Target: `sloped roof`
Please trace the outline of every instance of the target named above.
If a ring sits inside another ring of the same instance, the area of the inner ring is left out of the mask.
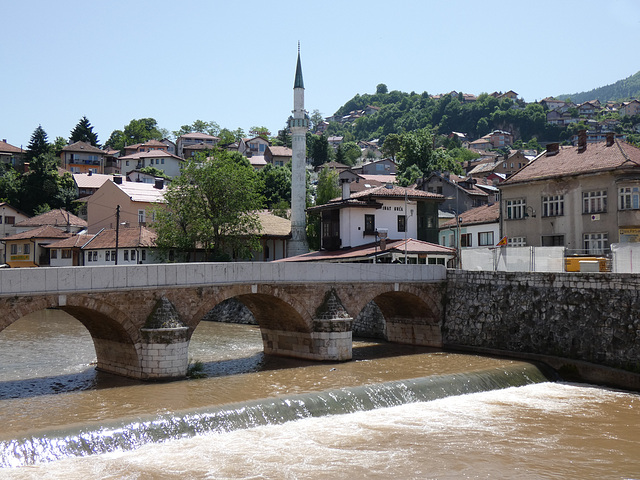
[[[261,224],[261,230],[260,235],[270,237],[291,237],[291,221],[287,219],[277,216],[268,211],[262,211],[258,213],[258,218]]]
[[[85,173],[73,173],[72,175],[75,182],[78,188],[98,188],[104,184],[107,181],[114,177],[111,175],[99,174],[93,173],[89,174]]]
[[[81,234],[77,235],[73,235],[69,237],[49,244],[45,248],[80,248],[90,240],[94,237],[94,235],[88,234]]]
[[[205,133],[197,132],[190,132],[192,133],[185,134],[180,136],[179,138],[201,139],[220,140],[220,138],[215,136],[210,135]]]
[[[293,153],[291,148],[290,148],[283,146],[269,146],[268,148],[273,156],[290,157],[291,157]]]
[[[119,157],[120,160],[128,160],[133,159],[135,160],[143,158],[173,158],[180,161],[185,161],[182,158],[172,154],[164,150],[155,149],[157,150],[146,151],[144,152],[136,152],[126,156]]]
[[[374,242],[356,247],[341,250],[331,251],[319,251],[281,259],[277,262],[303,262],[326,261],[355,260],[353,259],[371,257],[389,252],[404,253],[405,249],[405,242],[407,253],[416,254],[435,254],[455,256],[456,252],[454,248],[447,247],[419,240],[409,238],[406,240],[387,240],[385,250],[381,252],[379,243]]]
[[[3,241],[30,239],[61,239],[70,237],[72,234],[64,232],[58,228],[48,225],[44,225],[37,228],[5,237],[4,236]]]
[[[439,194],[396,185],[387,184],[382,186],[351,193],[350,197],[346,199],[338,197],[323,205],[318,205],[314,207],[310,207],[308,211],[316,211],[339,208],[352,207],[368,207],[376,205],[376,199],[389,198],[416,200],[420,200],[431,199],[437,201],[444,201],[445,197]]]
[[[4,140],[0,141],[0,152],[5,153],[25,153],[22,149],[9,144],[5,141]]]
[[[63,209],[55,209],[44,213],[24,220],[15,224],[15,227],[34,227],[46,225],[61,228],[66,228],[68,225],[76,227],[87,227],[87,222],[73,214]]]
[[[79,141],[69,145],[65,146],[61,151],[82,152],[88,152],[103,155],[106,153],[99,148],[95,147],[88,143]]]
[[[161,189],[156,188],[154,184],[150,184],[139,182],[128,182],[128,181],[121,184],[114,184],[119,188],[127,195],[130,197],[131,201],[135,202],[158,203],[164,203],[164,194],[166,191],[166,185]]]
[[[495,203],[491,205],[485,205],[468,210],[459,215],[462,225],[466,226],[470,225],[492,223],[496,223],[499,221],[500,211],[500,203]],[[456,220],[454,219],[441,224],[441,228],[456,227]]]
[[[143,247],[148,248],[155,247],[155,242],[157,235],[155,232],[143,226],[137,227],[121,227],[118,232],[118,248],[136,248]],[[116,244],[116,229],[104,229],[96,234],[89,242],[84,245],[83,249],[108,249],[115,248]]]
[[[552,178],[608,171],[625,168],[640,168],[640,149],[616,138],[611,146],[607,147],[605,142],[589,143],[584,151],[579,151],[578,147],[560,147],[558,153],[553,155],[547,155],[545,151],[501,184],[508,186],[519,183]]]

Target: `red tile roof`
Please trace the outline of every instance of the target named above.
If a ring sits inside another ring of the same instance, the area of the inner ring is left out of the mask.
[[[278,260],[280,262],[289,262],[336,261],[375,256],[382,253],[379,243],[374,242],[356,247],[341,250],[331,251],[318,251]],[[405,244],[407,253],[412,253],[450,255],[455,256],[456,249],[410,238],[406,240],[387,240],[385,252],[405,253]]]
[[[11,145],[4,141],[0,141],[0,152],[7,153],[24,153],[23,149]]]
[[[121,227],[118,232],[118,247],[127,248],[147,247],[146,248],[154,247],[157,234],[153,231],[145,227],[141,226],[139,227]],[[95,235],[84,247],[86,249],[106,249],[115,248],[116,242],[116,229],[105,229]]]
[[[90,240],[94,237],[94,235],[88,234],[81,234],[75,235],[69,237],[49,244],[45,248],[80,248]]]
[[[30,239],[44,239],[67,238],[72,235],[50,225],[43,225],[43,226],[20,233],[8,236],[3,238],[3,241]]]
[[[74,152],[89,152],[104,155],[105,153],[104,151],[96,147],[95,147],[88,143],[79,141],[74,143],[66,146],[61,150],[67,152],[67,151]]]
[[[459,217],[462,224],[466,226],[471,225],[478,224],[495,223],[499,221],[500,209],[500,203],[495,203],[491,205],[486,205],[471,209],[462,213]],[[456,226],[456,220],[452,219],[442,224],[441,228]]]
[[[501,185],[507,186],[530,181],[608,171],[619,169],[640,167],[640,149],[622,141],[616,139],[612,145],[607,147],[605,142],[589,143],[584,151],[580,152],[578,147],[560,147],[557,154],[548,156],[544,152],[505,181]]]
[[[24,220],[15,224],[15,227],[28,227],[48,225],[60,228],[66,228],[68,225],[76,227],[87,227],[87,223],[86,221],[63,209],[55,209],[44,213]]]

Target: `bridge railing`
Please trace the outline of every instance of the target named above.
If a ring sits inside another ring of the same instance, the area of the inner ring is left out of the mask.
[[[446,268],[440,265],[368,264],[350,263],[208,263],[154,264],[130,266],[58,267],[12,269],[0,269],[0,292],[1,296],[35,293],[61,293],[116,290],[158,287],[173,287],[222,284],[295,283],[339,283],[438,282],[446,280]]]

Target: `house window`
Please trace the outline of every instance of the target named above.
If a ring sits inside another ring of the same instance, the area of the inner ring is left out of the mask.
[[[98,261],[98,253],[97,251],[93,251],[92,253],[93,257],[93,261],[96,262]]]
[[[478,245],[481,246],[492,246],[494,243],[494,232],[479,232],[478,235]]]
[[[507,219],[521,219],[525,217],[526,207],[526,203],[525,199],[517,199],[513,200],[507,200],[506,204],[507,206]]]
[[[175,251],[173,250],[169,250],[168,260],[172,262],[175,261]]]
[[[131,261],[136,261],[136,251],[132,249],[131,252]]]
[[[640,187],[636,186],[626,186],[619,188],[619,210],[640,209]]]
[[[116,251],[114,250],[111,251],[111,255],[112,261],[114,261],[115,262],[117,258],[116,255]]]
[[[146,260],[146,250],[141,250],[141,260],[144,261]]]
[[[375,233],[375,215],[369,214],[365,214],[364,218],[365,226],[364,224],[365,230],[364,234],[371,234]]]
[[[542,236],[542,246],[546,247],[551,246],[564,246],[564,235],[544,235],[546,236]]]
[[[554,196],[548,196],[542,197],[542,217],[559,216],[564,216],[564,195],[556,195]]]
[[[17,253],[17,244],[11,244],[10,248],[10,252],[12,255],[16,255]]]
[[[13,216],[5,216],[5,224],[10,224],[8,225],[15,224],[15,217]]]
[[[72,258],[72,250],[68,249],[63,249],[61,253],[61,258],[64,259],[68,259]]]
[[[57,259],[57,253],[58,253],[57,249],[51,249],[50,252],[50,258],[53,259]]]
[[[601,255],[608,247],[608,233],[590,233],[583,235],[583,241],[584,249],[587,253]]]
[[[460,234],[460,239],[461,247],[471,247],[472,245],[472,235],[469,233],[465,234]]]
[[[87,252],[87,260],[88,262],[92,262],[92,252]]]
[[[526,237],[510,237],[512,238],[508,238],[508,246],[511,247],[523,247],[527,245],[526,241]]]
[[[30,244],[24,244],[23,247],[23,253],[26,254],[30,254]]]
[[[406,216],[404,215],[398,215],[397,218],[397,231],[400,232],[405,232],[406,230]]]
[[[145,211],[143,210],[138,210],[138,221],[140,224],[144,224],[145,222]]]
[[[606,212],[607,208],[607,190],[601,191],[583,192],[582,196],[583,200],[583,213],[593,213]]]
[[[129,252],[128,250],[124,250],[123,255],[123,259],[124,261],[128,261],[129,259]]]
[[[109,262],[110,260],[110,251],[106,251],[105,256],[105,261]]]
[[[264,256],[265,260],[269,258],[270,258],[270,251],[269,246],[265,246],[264,251]]]
[[[129,160],[126,160],[125,162],[126,166],[129,166]]]

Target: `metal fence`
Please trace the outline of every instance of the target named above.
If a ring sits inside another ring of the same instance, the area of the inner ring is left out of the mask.
[[[461,256],[463,270],[493,271],[502,271],[559,272],[565,271],[565,247],[494,247],[492,248],[484,248],[462,249]]]

